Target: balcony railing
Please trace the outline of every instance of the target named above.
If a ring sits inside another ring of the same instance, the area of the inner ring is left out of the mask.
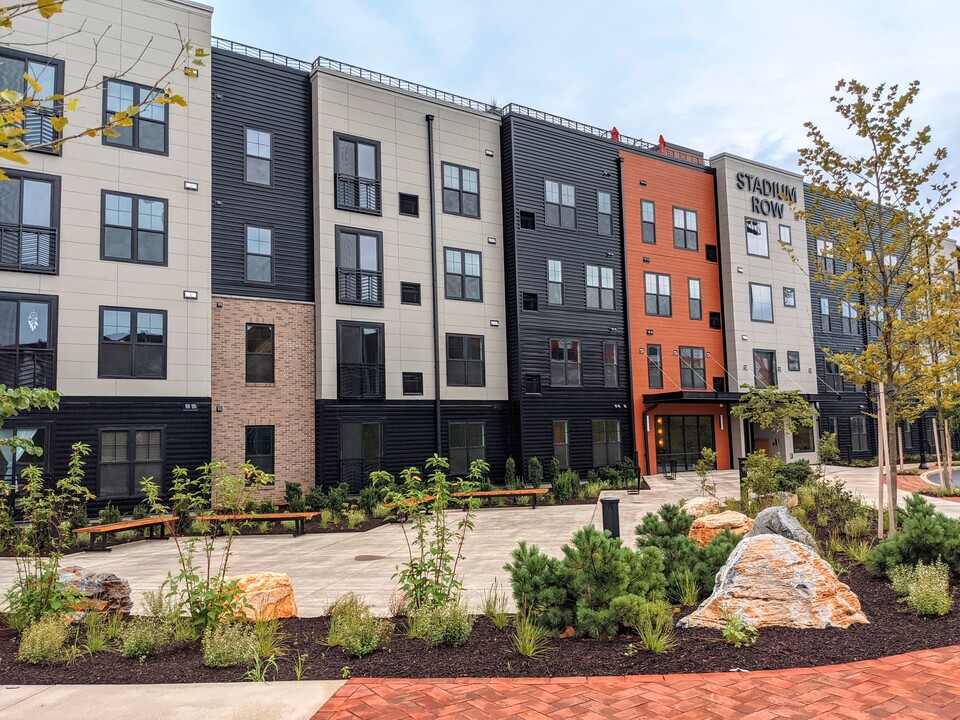
[[[385,395],[385,368],[384,364],[365,363],[351,364],[340,363],[338,367],[339,381],[339,397],[343,399],[383,399]]]
[[[55,273],[57,256],[57,233],[56,229],[9,224],[0,224],[0,269],[24,270],[32,272]]]
[[[342,209],[354,210],[364,212],[380,212],[381,207],[380,200],[380,180],[357,177],[338,173],[336,177],[337,193],[337,208]]]
[[[56,367],[56,352],[52,349],[20,348],[5,348],[0,350],[0,384],[9,387],[25,387],[54,389],[55,385]]]
[[[283,55],[263,50],[225,39],[214,37],[211,43],[213,48],[221,49],[275,64],[309,73],[313,69],[310,63],[299,60]]]
[[[350,494],[359,493],[370,481],[370,474],[383,468],[383,457],[372,458],[344,459],[340,460],[340,481],[348,484]]]
[[[379,306],[383,306],[383,281],[382,272],[354,269],[338,268],[338,298],[341,303],[359,304]]]

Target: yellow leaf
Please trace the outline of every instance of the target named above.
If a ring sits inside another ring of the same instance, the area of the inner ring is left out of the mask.
[[[1,168],[0,170],[0,181],[5,181],[9,179],[5,172]]]
[[[28,162],[21,154],[4,148],[0,148],[0,159],[4,159],[23,164],[28,164]]]
[[[209,54],[205,49],[201,48],[197,48],[194,54],[195,54],[196,57],[200,58],[209,56]]]
[[[178,106],[185,107],[188,105],[187,101],[181,96],[177,94],[173,94],[166,97],[160,97],[155,101],[159,104],[177,104]]]
[[[97,132],[95,129],[89,128],[83,132],[83,135],[90,137],[95,137],[97,136]],[[117,136],[120,133],[116,133]]]
[[[110,138],[120,137],[120,133],[116,131],[109,128],[104,128],[101,134],[105,137],[112,137]],[[96,135],[95,131],[89,129],[86,134],[90,134],[92,136]]]
[[[54,129],[58,132],[62,132],[65,126],[69,123],[69,119],[65,117],[60,117],[54,116],[50,118],[50,122]]]
[[[39,95],[42,91],[42,87],[29,75],[24,72],[23,77],[27,82],[33,90],[35,95]]]
[[[49,19],[54,15],[63,11],[63,0],[37,0],[37,5],[39,13],[45,19]]]
[[[20,94],[13,90],[5,89],[0,92],[0,99],[6,102],[12,104],[17,104],[20,100]]]
[[[67,110],[72,112],[76,110],[78,106],[78,98],[73,98],[68,101],[67,106]]]

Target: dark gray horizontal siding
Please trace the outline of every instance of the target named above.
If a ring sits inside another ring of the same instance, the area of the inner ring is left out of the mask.
[[[214,48],[212,62],[213,170],[212,275],[213,293],[305,301],[313,301],[312,139],[311,87],[308,74]],[[245,225],[268,227],[273,229],[274,283],[269,285],[245,282]],[[272,132],[273,184],[269,186],[246,183],[244,178],[245,158],[245,131],[247,127]]]

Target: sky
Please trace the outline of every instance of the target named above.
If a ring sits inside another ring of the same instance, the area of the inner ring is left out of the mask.
[[[830,102],[837,80],[854,78],[869,86],[920,81],[921,94],[909,113],[917,127],[931,125],[934,143],[952,152],[942,167],[960,178],[960,2],[817,0],[787,3],[748,0],[664,2],[489,0],[483,2],[415,0],[203,0],[214,6],[213,29],[217,36],[308,61],[320,55],[486,102],[517,103],[654,142],[659,138],[711,154],[728,152],[786,169],[797,170],[797,149],[808,144],[804,122],[813,121],[838,146],[851,153],[858,147]]]

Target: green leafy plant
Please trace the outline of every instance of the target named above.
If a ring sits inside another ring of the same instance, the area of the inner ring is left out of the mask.
[[[267,682],[269,673],[272,668],[273,674],[274,681],[277,677],[278,671],[277,663],[273,657],[261,658],[258,654],[254,656],[253,666],[244,673],[244,680],[254,682]]]
[[[104,629],[107,640],[111,642],[118,641],[125,626],[123,615],[119,612],[113,612],[107,616]]]
[[[949,585],[949,568],[943,563],[939,561],[932,564],[924,564],[921,560],[914,569],[913,575],[908,587],[909,591],[906,597],[906,602],[913,611],[922,616],[941,616],[946,614],[951,610],[953,603]]]
[[[306,668],[306,661],[308,657],[307,653],[302,653],[298,651],[296,659],[294,663],[294,673],[296,681],[301,681],[304,676]]]
[[[676,586],[674,596],[681,605],[689,607],[698,604],[700,597],[700,587],[695,573],[690,567],[686,567],[679,573],[674,575],[674,581]]]
[[[575,471],[567,470],[559,473],[552,481],[552,492],[557,501],[561,503],[576,497],[580,487],[580,479],[579,474]],[[598,478],[593,481],[587,483],[589,486],[600,487],[601,484]]]
[[[259,658],[272,659],[283,657],[287,650],[287,637],[276,618],[270,620],[258,620],[253,625],[253,630],[256,643],[256,653]]]
[[[815,479],[816,475],[808,460],[803,459],[788,463],[782,465],[778,472],[778,490],[788,492],[795,492],[798,487]]]
[[[843,526],[844,533],[848,538],[857,539],[864,537],[871,532],[871,521],[866,515],[856,515],[845,522]]]
[[[118,508],[115,507],[112,503],[108,503],[105,507],[100,510],[98,514],[98,522],[102,525],[113,524],[122,522],[122,516]]]
[[[17,656],[19,661],[31,664],[54,664],[65,660],[64,652],[68,637],[68,629],[62,618],[47,615],[26,628],[21,636]]]
[[[350,530],[354,530],[361,526],[367,519],[367,514],[361,509],[351,509],[346,514],[347,525]]]
[[[301,484],[298,483],[286,482],[284,495],[287,505],[287,511],[292,512],[302,512],[306,510],[306,505],[303,494]]]
[[[914,566],[921,561],[931,565],[941,559],[955,575],[960,571],[960,523],[941,514],[926,500],[915,494],[906,498],[906,509],[900,513],[902,528],[900,532],[876,544],[867,555],[866,566],[878,574],[887,573],[898,565],[906,564]]]
[[[84,638],[85,642],[83,647],[84,651],[91,655],[105,651],[108,647],[109,642],[106,624],[106,618],[99,612],[87,612],[84,617]]]
[[[496,578],[491,586],[483,595],[483,613],[494,625],[498,630],[502,630],[507,626],[509,619],[507,612],[507,603],[508,599],[506,593],[500,585]]]
[[[518,489],[518,486],[516,470],[516,463],[513,457],[508,457],[505,463],[504,478],[504,485],[506,489]],[[522,481],[519,487],[523,486]]]
[[[121,632],[120,638],[121,646],[121,653],[126,657],[144,659],[158,653],[170,644],[173,639],[173,633],[171,625],[167,622],[155,618],[141,617],[135,617],[128,622]]]
[[[849,540],[843,544],[842,550],[850,560],[862,564],[864,563],[871,548],[870,542],[866,540]]]
[[[716,466],[717,454],[712,448],[705,447],[701,449],[700,456],[694,465],[694,470],[698,477],[702,496],[716,497],[716,483],[711,480],[710,473]]]
[[[473,617],[464,605],[456,602],[450,602],[443,605],[423,605],[408,614],[409,634],[413,637],[424,639],[431,647],[446,646],[458,646],[466,643],[473,628]]]
[[[258,641],[253,629],[241,622],[227,622],[208,626],[204,632],[202,641],[203,659],[204,665],[211,667],[223,667],[252,666],[257,658],[257,649]]]
[[[323,508],[325,509],[320,510],[320,517],[319,515],[320,524],[322,529],[328,529],[335,520],[335,515],[333,511],[327,508]]]
[[[725,641],[736,648],[740,648],[749,647],[755,644],[758,637],[758,631],[756,627],[749,623],[739,616],[725,609],[722,615],[724,625],[721,630],[722,635]]]
[[[674,612],[673,608],[669,603],[662,601],[649,601],[641,604],[631,619],[629,627],[636,635],[644,649],[650,652],[661,654],[669,651],[676,647],[676,641],[673,635],[674,622],[673,618]]]
[[[527,608],[523,608],[515,616],[512,637],[512,644],[515,651],[521,656],[537,660],[542,659],[549,649],[550,633],[547,629],[540,625],[538,621],[538,614]]]
[[[840,453],[836,433],[828,432],[820,434],[818,452],[818,458],[821,465],[832,464],[836,464],[840,459]]]
[[[339,646],[355,657],[362,657],[376,650],[388,642],[393,629],[392,622],[375,616],[368,605],[357,595],[351,593],[343,596],[333,603],[327,610],[330,620],[327,642],[329,646]]]
[[[561,470],[560,462],[558,457],[554,456],[551,458],[550,469],[550,476],[551,482],[560,474]]]
[[[780,480],[780,474],[784,465],[783,461],[777,456],[772,456],[761,450],[748,454],[744,466],[746,470],[746,477],[742,483],[744,489],[750,491],[756,496],[767,495],[778,491]]]
[[[528,462],[528,468],[527,479],[533,488],[538,488],[542,485],[543,477],[543,469],[541,461],[536,457],[532,457]]]
[[[348,666],[342,666],[340,675],[342,679],[346,680],[350,678],[351,674],[351,668]]]
[[[600,483],[587,483],[581,487],[580,491],[583,497],[589,499],[595,499],[600,496],[602,489]],[[579,485],[579,480],[577,480],[577,484]]]
[[[898,596],[903,597],[907,596],[910,591],[910,586],[914,578],[914,566],[904,564],[895,566],[888,571],[888,577],[891,581],[893,589]]]
[[[631,487],[635,486],[638,479],[637,469],[631,457],[627,455],[623,455],[617,465],[617,470],[619,474],[621,487]]]

